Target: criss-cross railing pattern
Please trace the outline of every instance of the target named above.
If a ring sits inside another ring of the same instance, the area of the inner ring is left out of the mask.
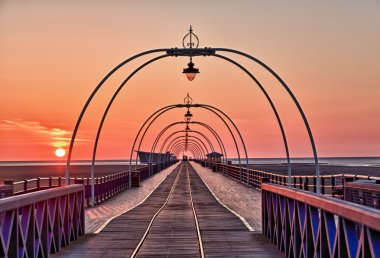
[[[0,257],[48,257],[50,253],[56,253],[63,247],[68,245],[72,241],[76,240],[79,236],[84,235],[84,188],[81,184],[68,186],[45,190],[25,195],[15,196],[0,200]]]
[[[319,195],[305,191],[267,183],[262,185],[262,225],[263,233],[273,244],[277,245],[278,249],[285,252],[287,257],[380,257],[380,211],[369,207],[329,197]]]

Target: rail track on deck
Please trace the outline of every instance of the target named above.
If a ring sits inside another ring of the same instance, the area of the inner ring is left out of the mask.
[[[165,202],[161,207],[154,215],[138,245],[131,256],[132,257],[148,256],[153,254],[156,255],[174,255],[179,256],[183,255],[187,257],[205,257],[203,247],[201,233],[193,200],[189,172],[189,167],[191,167],[188,162],[183,162],[172,186]],[[181,216],[169,221],[166,214],[175,212],[175,216]],[[154,236],[158,234],[162,236],[167,235],[168,231],[172,232],[169,238],[158,238]],[[153,243],[155,247],[153,251],[150,247]],[[168,242],[175,245],[167,245]],[[159,225],[155,229],[154,225]],[[196,232],[196,238],[193,236]],[[179,238],[185,241],[179,241]],[[144,244],[148,246],[143,248]],[[160,246],[162,248],[156,248]]]

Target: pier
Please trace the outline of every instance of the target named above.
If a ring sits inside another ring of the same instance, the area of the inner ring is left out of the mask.
[[[114,219],[97,234],[93,234],[83,237],[54,257],[102,257],[106,256],[119,257],[242,257],[251,257],[257,255],[261,257],[280,257],[285,256],[269,243],[260,232],[251,231],[239,218],[217,201],[193,167],[190,162],[181,162],[144,202],[130,211]]]

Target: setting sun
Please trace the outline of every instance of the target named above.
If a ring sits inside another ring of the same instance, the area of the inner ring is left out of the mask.
[[[66,153],[64,149],[60,148],[58,148],[57,150],[56,148],[55,155],[58,157],[63,157],[65,154]]]

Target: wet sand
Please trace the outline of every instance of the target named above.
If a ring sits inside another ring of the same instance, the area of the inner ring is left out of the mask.
[[[52,176],[56,177],[60,176],[64,177],[65,175],[66,165],[37,165],[35,166],[0,166],[0,183],[5,179],[13,179],[17,181],[39,177],[47,177]],[[103,176],[129,170],[129,165],[95,165],[95,174],[98,178],[98,176]],[[72,165],[70,169],[70,177],[90,177],[91,165]],[[138,165],[139,168],[144,165]]]

